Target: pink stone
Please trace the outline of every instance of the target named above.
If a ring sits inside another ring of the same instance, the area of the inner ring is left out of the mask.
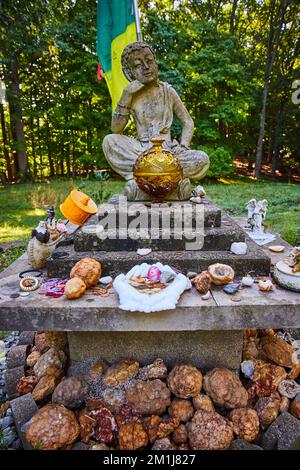
[[[147,274],[147,278],[152,281],[158,281],[161,274],[161,272],[158,267],[155,266],[151,266],[153,267],[150,267]]]

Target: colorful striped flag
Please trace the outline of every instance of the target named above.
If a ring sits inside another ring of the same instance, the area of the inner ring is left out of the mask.
[[[132,0],[98,0],[97,9],[97,51],[100,63],[100,67],[98,67],[98,78],[104,74],[112,100],[112,108],[115,109],[120,98],[123,90],[128,83],[122,71],[121,62],[121,55],[125,46],[132,42],[137,41],[137,34]]]

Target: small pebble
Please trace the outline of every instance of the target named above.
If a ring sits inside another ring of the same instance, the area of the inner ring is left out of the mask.
[[[22,297],[26,297],[30,295],[30,292],[27,292],[23,291],[25,292],[20,292],[20,296]]]
[[[231,298],[232,301],[237,302],[241,301],[241,297],[238,295],[233,295]]]
[[[204,300],[208,300],[210,297],[210,291],[207,292],[207,293],[201,296],[201,299]]]

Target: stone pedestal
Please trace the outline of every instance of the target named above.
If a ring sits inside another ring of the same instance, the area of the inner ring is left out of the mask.
[[[243,331],[140,331],[130,332],[68,332],[70,355],[71,361],[80,361],[92,357],[102,358],[111,363],[122,358],[135,358],[143,365],[149,364],[158,357],[163,359],[169,367],[182,363],[190,363],[204,371],[217,367],[226,367],[232,369],[239,369],[242,355]]]

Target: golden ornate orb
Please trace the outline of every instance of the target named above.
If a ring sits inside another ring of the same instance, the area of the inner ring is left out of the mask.
[[[136,161],[133,168],[133,175],[140,189],[158,199],[162,200],[169,194],[176,190],[183,177],[183,171],[178,157],[168,150],[162,148],[162,146],[164,139],[160,137],[150,139],[154,146],[151,149],[141,154]]]

